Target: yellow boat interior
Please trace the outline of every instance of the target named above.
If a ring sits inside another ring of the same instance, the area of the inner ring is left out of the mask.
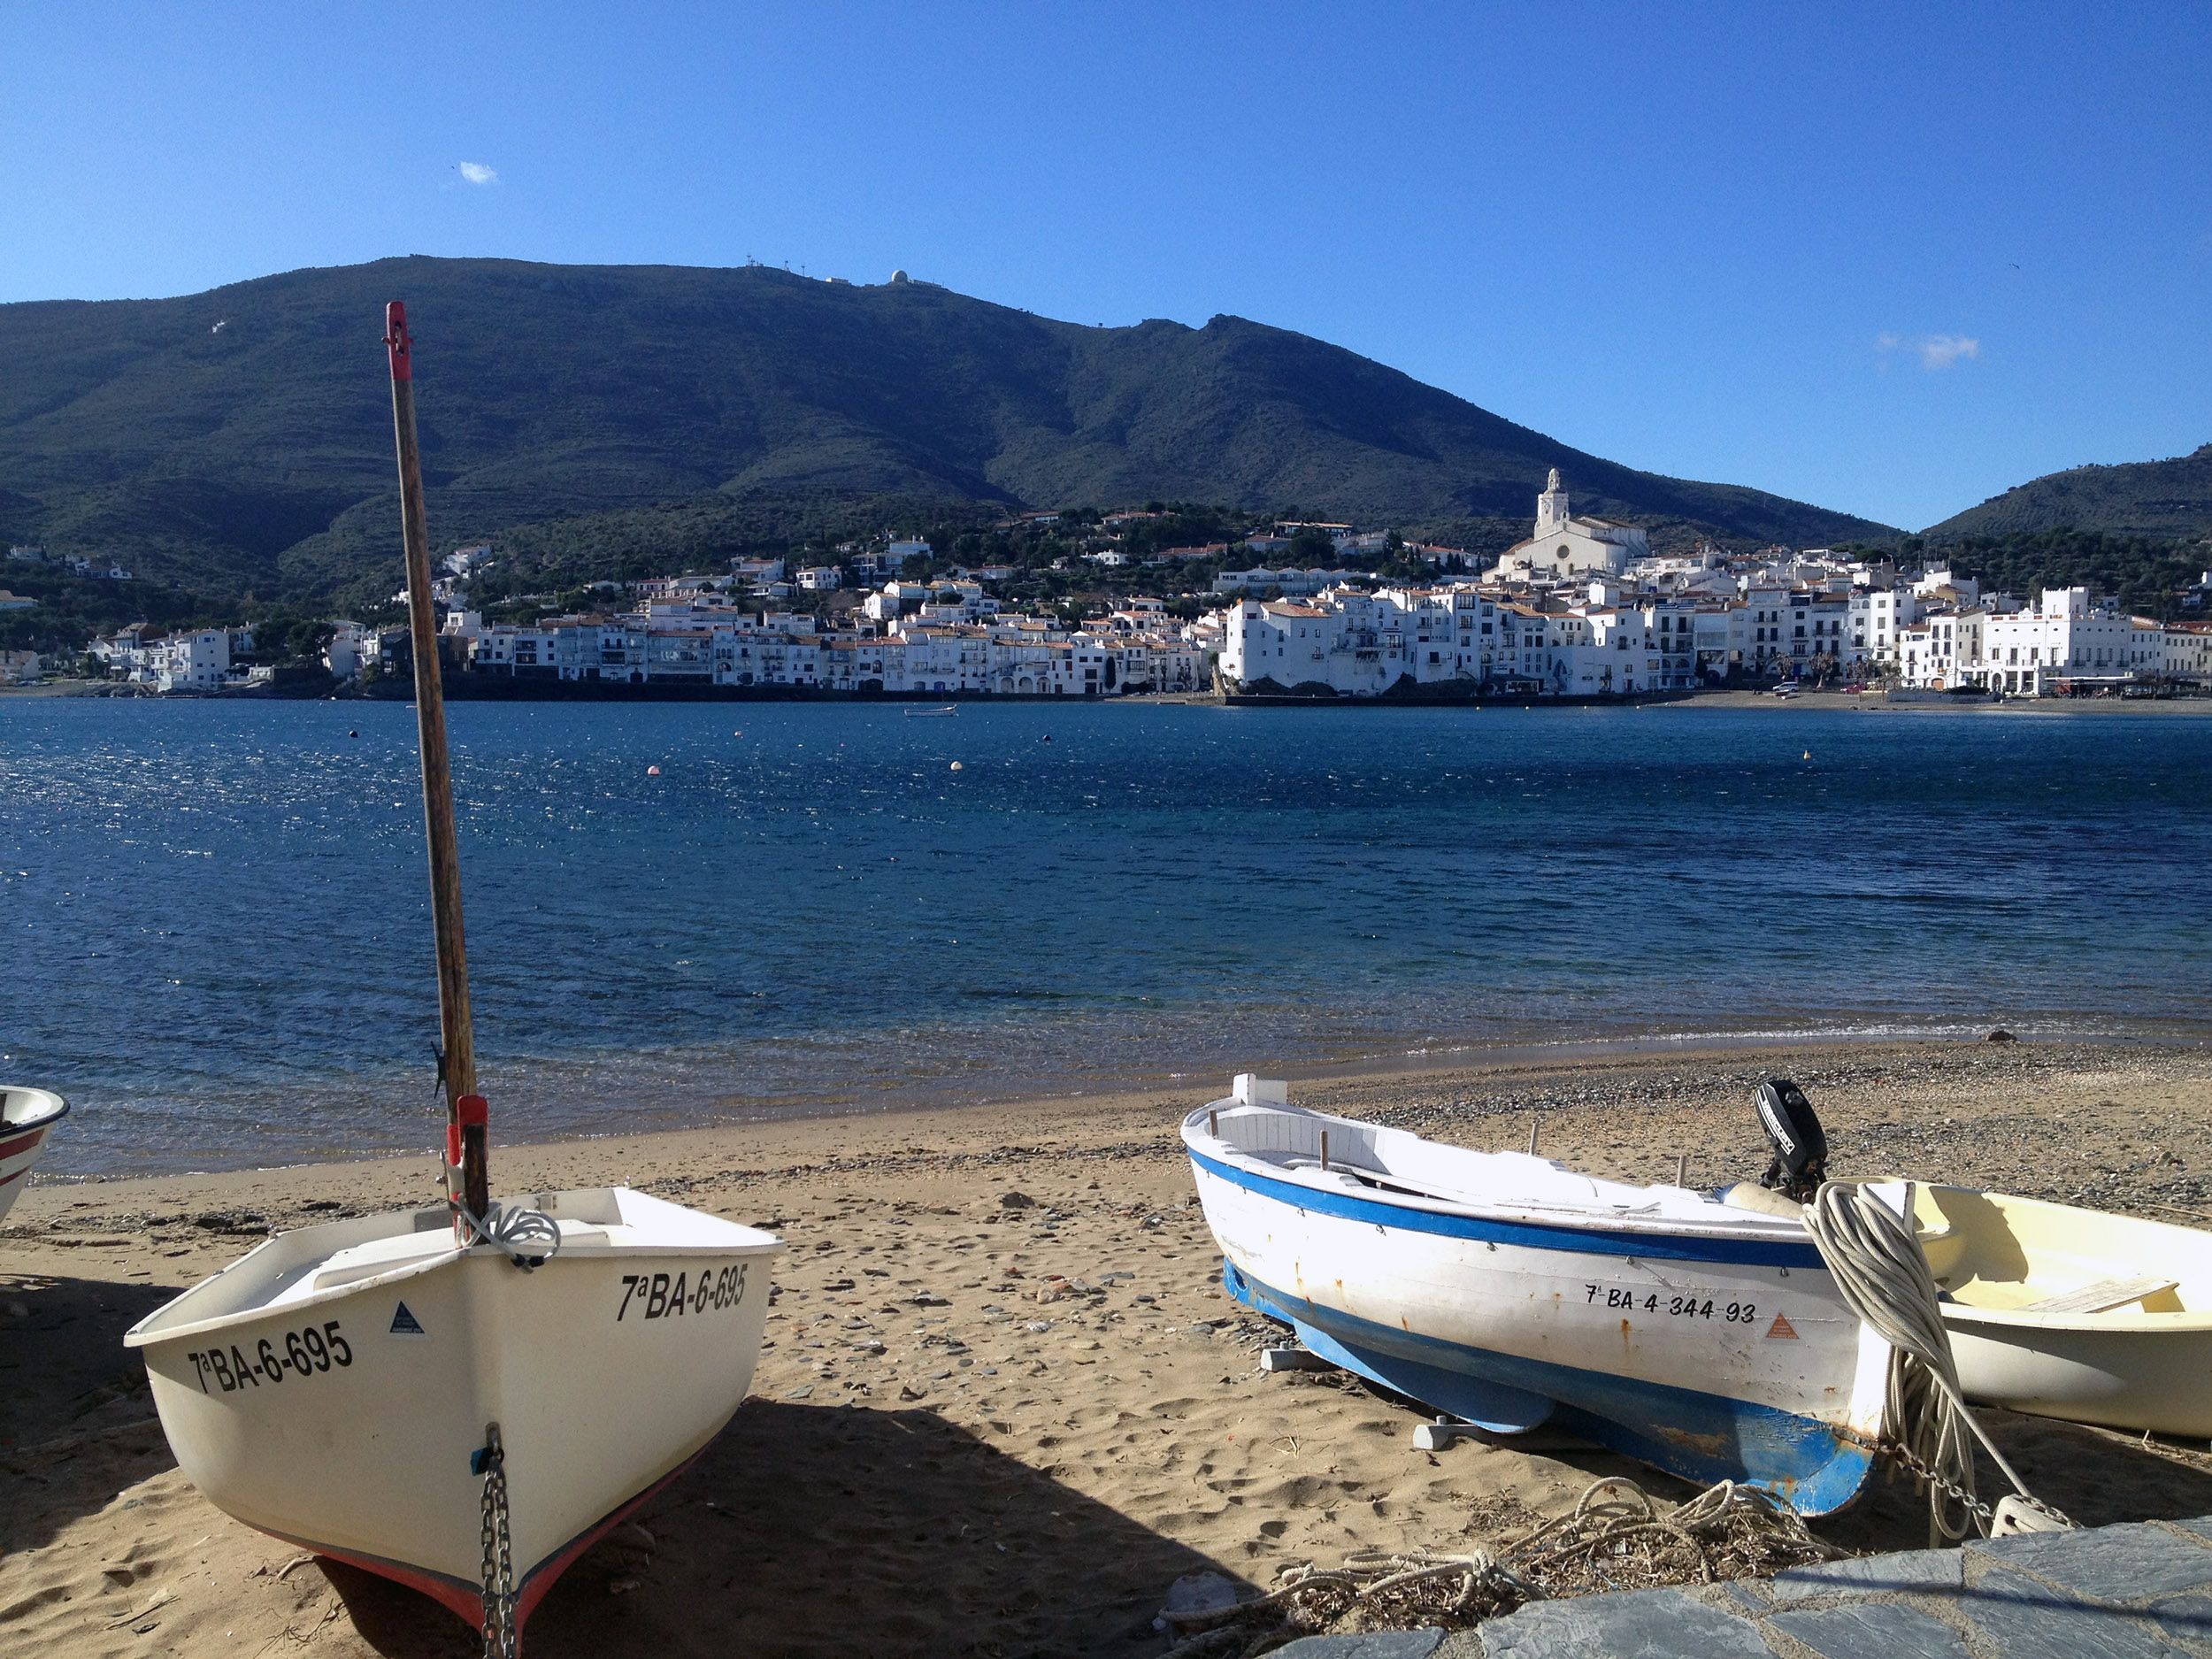
[[[2212,1233],[2010,1195],[1939,1185],[1916,1185],[1913,1201],[1917,1233],[1939,1290],[1952,1302],[1976,1311],[2030,1316],[2059,1323],[2212,1311]]]

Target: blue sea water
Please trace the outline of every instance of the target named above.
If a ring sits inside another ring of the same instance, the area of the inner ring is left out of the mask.
[[[2212,863],[2212,718],[2098,711],[1774,709],[1230,710],[1207,706],[977,704],[953,719],[908,719],[893,705],[457,703],[450,711],[481,1077],[501,1139],[634,1131],[776,1112],[1092,1090],[1136,1079],[1503,1045],[1723,1033],[2212,1035],[2212,944],[2202,881]],[[436,1012],[412,710],[391,703],[0,700],[0,1076],[62,1088],[81,1109],[50,1154],[56,1170],[104,1173],[254,1164],[434,1144]]]

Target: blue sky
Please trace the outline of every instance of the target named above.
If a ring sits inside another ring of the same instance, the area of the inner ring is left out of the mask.
[[[173,295],[280,270],[416,252],[577,262],[738,264],[749,257],[872,281],[897,267],[982,297],[1087,323],[1236,313],[1340,342],[1569,442],[1639,467],[1757,486],[1916,528],[2047,470],[2185,453],[2212,435],[2212,4],[1984,5],[791,5],[107,6],[26,1],[8,10],[7,93],[0,107],[0,300]]]

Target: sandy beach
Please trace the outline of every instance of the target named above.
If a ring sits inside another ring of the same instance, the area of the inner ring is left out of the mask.
[[[503,1188],[622,1182],[773,1230],[787,1240],[755,1395],[697,1466],[570,1571],[531,1622],[533,1655],[1148,1655],[1165,1647],[1151,1620],[1174,1578],[1207,1567],[1262,1586],[1281,1563],[1369,1548],[1493,1543],[1569,1505],[1599,1475],[1630,1473],[1671,1498],[1687,1488],[1558,1437],[1418,1452],[1411,1411],[1330,1375],[1261,1375],[1255,1363],[1263,1329],[1218,1290],[1218,1263],[1173,1135],[1180,1113],[1226,1087],[1216,1087],[504,1148],[494,1163]],[[83,1659],[101,1655],[464,1655],[475,1639],[442,1609],[380,1580],[309,1560],[217,1513],[174,1469],[124,1329],[274,1229],[427,1199],[432,1162],[412,1159],[32,1188],[0,1237],[0,1650]],[[1755,1175],[1765,1156],[1747,1100],[1763,1075],[1798,1077],[1829,1124],[1838,1172],[1895,1171],[2212,1223],[2212,1053],[2190,1048],[1958,1044],[1644,1056],[1331,1078],[1294,1090],[1302,1102],[1486,1147],[1520,1146],[1537,1110],[1548,1155],[1623,1178],[1670,1178],[1680,1151],[1704,1185]],[[2001,1441],[2041,1494],[2083,1522],[2212,1513],[2212,1455],[1993,1412]],[[1849,1548],[1912,1547],[1924,1540],[1909,1489],[1886,1486],[1818,1531]]]

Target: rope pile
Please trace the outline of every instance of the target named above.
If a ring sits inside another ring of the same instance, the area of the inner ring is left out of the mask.
[[[1914,1226],[1859,1184],[1824,1183],[1806,1210],[1806,1225],[1852,1311],[1892,1343],[1882,1437],[1927,1488],[1932,1533],[1951,1542],[1990,1531],[1992,1511],[1977,1497],[1974,1447],[1978,1441],[2023,1501],[2055,1519],[2064,1518],[2032,1497],[2020,1477],[1965,1407],[1932,1272]]]
[[[1811,1536],[1796,1512],[1757,1489],[1726,1482],[1666,1511],[1633,1481],[1611,1478],[1591,1485],[1573,1509],[1492,1552],[1359,1552],[1334,1569],[1298,1563],[1280,1569],[1274,1591],[1231,1608],[1167,1615],[1184,1637],[1166,1659],[1250,1659],[1301,1636],[1430,1626],[1464,1628],[1540,1599],[1766,1574],[1842,1554]]]

